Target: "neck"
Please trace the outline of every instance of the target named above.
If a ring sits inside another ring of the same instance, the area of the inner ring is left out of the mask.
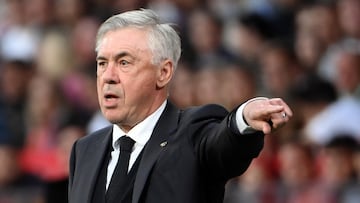
[[[137,125],[143,121],[148,117],[151,115],[160,108],[161,105],[165,102],[167,98],[163,98],[165,99],[159,100],[159,102],[153,102],[153,104],[147,108],[149,110],[143,113],[144,116],[139,117],[135,122],[131,123],[119,123],[117,124],[121,130],[122,129],[126,134],[128,132]]]

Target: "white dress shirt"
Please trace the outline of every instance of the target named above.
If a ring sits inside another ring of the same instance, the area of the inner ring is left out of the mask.
[[[111,157],[108,166],[107,175],[106,190],[110,183],[111,178],[118,160],[118,157],[120,152],[119,145],[116,141],[122,136],[126,135],[133,139],[135,142],[132,152],[130,156],[128,172],[130,170],[137,158],[140,153],[150,138],[154,128],[161,115],[165,108],[167,102],[165,100],[164,103],[153,113],[135,126],[128,132],[126,133],[117,125],[114,124],[113,127],[112,144],[114,151],[111,152]]]
[[[119,146],[116,141],[122,136],[126,135],[133,139],[135,142],[130,158],[128,171],[130,170],[137,158],[140,153],[150,138],[154,128],[157,122],[164,110],[166,106],[167,101],[165,100],[163,104],[153,113],[141,122],[132,128],[129,132],[125,133],[119,126],[114,124],[113,127],[112,144],[114,151],[111,152],[111,157],[108,166],[107,175],[106,190],[110,183],[111,178],[116,166],[118,160],[119,152],[120,154]],[[263,99],[262,97],[258,97],[250,100],[239,107],[236,114],[236,120],[237,126],[241,134],[245,134],[250,133],[256,131],[247,125],[243,118],[243,109],[247,103],[256,99]]]

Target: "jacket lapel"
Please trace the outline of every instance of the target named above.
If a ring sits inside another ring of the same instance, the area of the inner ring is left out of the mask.
[[[83,178],[88,179],[88,180],[83,181],[88,183],[90,184],[84,184],[80,187],[83,187],[83,191],[89,193],[85,195],[88,199],[84,202],[91,202],[92,195],[93,195],[96,182],[103,164],[102,164],[107,154],[108,146],[112,138],[111,133],[112,135],[112,127],[108,127],[110,128],[107,128],[105,133],[97,137],[100,139],[95,140],[95,143],[91,146],[93,147],[88,147],[85,154],[86,154],[87,158],[86,159],[91,161],[84,162],[83,169],[81,170],[83,174],[82,175]],[[93,149],[98,149],[96,150]]]
[[[133,203],[138,203],[140,199],[141,195],[150,172],[158,157],[169,137],[171,133],[175,131],[177,127],[179,114],[179,110],[168,101],[168,103],[164,111],[159,119],[149,140],[144,149],[141,161],[139,166],[134,185],[133,196]]]

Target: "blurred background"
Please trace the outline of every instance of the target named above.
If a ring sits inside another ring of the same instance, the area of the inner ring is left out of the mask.
[[[120,12],[140,8],[150,8],[156,11],[165,22],[175,23],[182,40],[182,57],[171,86],[170,99],[182,108],[209,103],[218,103],[230,110],[253,96],[281,97],[287,101],[295,113],[288,126],[266,137],[265,148],[244,175],[227,182],[224,203],[338,203],[360,203],[360,0],[354,0],[46,0],[0,0],[0,203],[67,203],[68,161],[71,147],[75,140],[109,124],[99,112],[96,90],[96,67],[94,47],[96,33],[100,23],[109,17]]]

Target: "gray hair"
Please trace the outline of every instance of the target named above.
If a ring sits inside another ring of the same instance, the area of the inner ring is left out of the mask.
[[[97,52],[104,36],[107,32],[117,30],[122,28],[131,27],[135,27],[141,29],[148,29],[148,41],[149,47],[153,54],[152,61],[153,64],[159,64],[162,60],[169,59],[173,62],[175,69],[177,65],[181,54],[181,46],[180,37],[170,24],[165,23],[161,23],[159,18],[155,12],[149,9],[142,9],[122,13],[115,15],[106,20],[100,27],[97,34],[96,39],[96,46],[95,51]]]

